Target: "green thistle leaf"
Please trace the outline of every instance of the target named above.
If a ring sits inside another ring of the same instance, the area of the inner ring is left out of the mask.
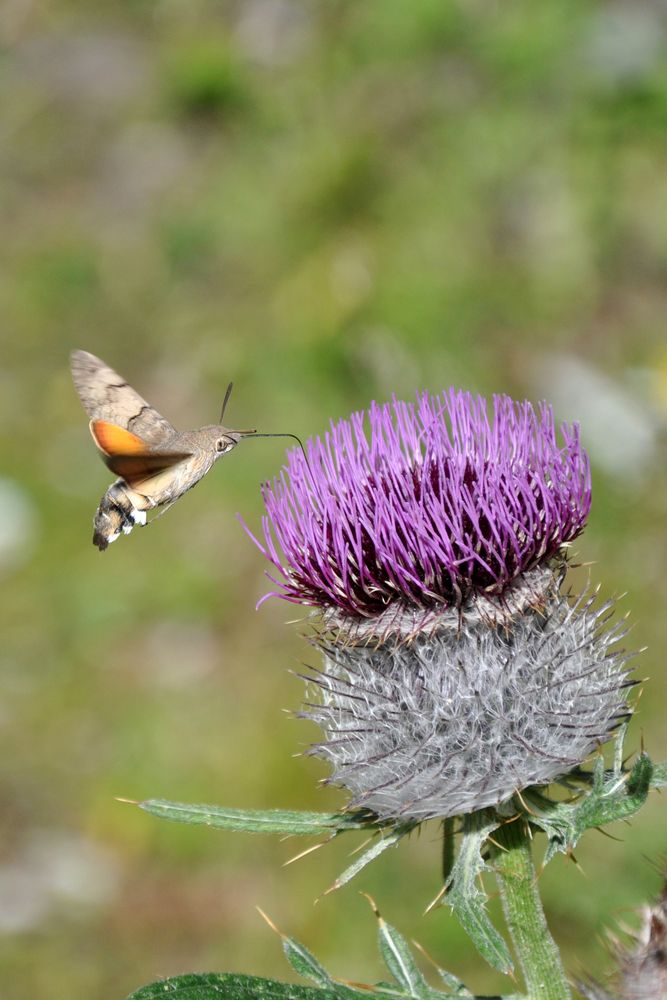
[[[210,805],[180,803],[157,799],[152,799],[137,803],[139,807],[150,814],[173,821],[241,832],[309,835],[336,834],[350,830],[378,828],[379,824],[365,812],[353,812],[344,814],[283,810],[246,810]]]
[[[292,938],[283,937],[283,950],[288,961],[297,974],[306,979],[310,979],[320,986],[333,987],[332,979],[326,970],[304,945]]]
[[[283,983],[258,977],[224,973],[206,973],[204,974],[189,974],[157,982],[143,987],[131,995],[127,1000],[161,1000],[165,997],[173,997],[177,1000],[239,1000],[337,1000],[344,995],[332,989],[321,990],[317,988]],[[350,990],[347,995],[358,1000],[360,994],[356,991]]]
[[[396,844],[419,824],[411,823],[396,826],[388,832],[381,832],[370,848],[361,854],[334,882],[327,892],[331,892],[340,888],[348,882],[383,852]]]
[[[654,783],[654,766],[647,755],[641,754],[630,771],[605,771],[603,758],[599,757],[594,768],[591,787],[573,803],[556,803],[533,791],[525,792],[524,796],[530,805],[529,822],[545,832],[548,838],[548,845],[545,855],[545,865],[559,852],[567,853],[573,850],[583,833],[588,829],[600,827],[612,822],[628,818],[638,811],[646,800],[650,788]]]
[[[202,974],[188,974],[156,982],[141,988],[129,996],[126,1000],[161,1000],[172,997],[176,1000],[359,1000],[364,997],[368,1000],[400,1000],[414,995],[399,989],[381,986],[356,988],[335,982],[325,988],[295,985],[253,976],[224,973],[206,973]],[[425,996],[432,1000],[461,1000],[453,994],[443,994],[430,989]]]
[[[498,824],[498,818],[491,811],[483,810],[463,818],[462,839],[457,858],[453,865],[444,900],[452,909],[479,952],[490,965],[505,974],[512,974],[513,964],[507,945],[490,920],[486,912],[487,895],[478,887],[478,876],[490,867],[482,859],[482,852],[485,842]]]
[[[389,972],[409,997],[418,998],[429,998],[433,993],[416,964],[405,938],[382,918],[377,910],[375,910],[378,921],[378,937],[380,953]]]
[[[473,996],[461,980],[443,968],[436,966],[436,971],[445,985],[450,990],[454,990],[456,996],[462,998],[470,998]]]

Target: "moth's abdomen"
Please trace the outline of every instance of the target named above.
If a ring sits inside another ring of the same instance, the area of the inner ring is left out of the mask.
[[[105,494],[100,503],[93,520],[94,531],[93,536],[93,543],[101,551],[105,550],[120,534],[126,521],[126,515],[120,508],[109,502],[108,496]]]
[[[100,551],[104,551],[121,533],[128,534],[136,524],[146,524],[146,512],[136,506],[130,494],[122,480],[117,480],[107,491],[102,498],[94,517],[93,522],[94,527],[93,542]]]
[[[209,470],[215,459],[214,454],[200,452],[170,467],[162,469],[139,482],[128,483],[125,479],[119,478],[111,485],[102,498],[94,518],[94,529],[93,542],[102,551],[118,538],[121,533],[128,534],[136,524],[146,524],[146,511],[171,504],[196,484]]]

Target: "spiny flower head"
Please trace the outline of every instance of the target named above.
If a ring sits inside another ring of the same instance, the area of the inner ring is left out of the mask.
[[[342,644],[322,635],[313,641],[323,652],[324,669],[305,677],[313,694],[301,715],[319,723],[327,737],[308,751],[329,761],[332,771],[329,783],[344,785],[352,794],[351,807],[368,807],[383,817],[418,819],[455,816],[502,803],[528,785],[544,785],[581,764],[627,716],[625,655],[617,644],[623,629],[609,626],[610,604],[596,606],[594,595],[585,595],[571,603],[560,593],[560,579],[548,570],[532,570],[512,594],[515,610],[499,628],[480,617],[478,608],[442,612],[436,628],[419,631],[409,641]]]
[[[293,449],[281,477],[264,488],[263,542],[256,542],[277,570],[274,595],[320,609],[315,642],[325,664],[306,678],[310,696],[302,715],[320,724],[324,738],[310,749],[331,764],[331,782],[349,789],[352,806],[365,807],[384,819],[419,820],[457,815],[504,804],[526,786],[546,784],[582,764],[628,715],[626,658],[616,643],[622,633],[608,623],[608,608],[585,596],[572,599],[562,587],[566,566],[563,548],[583,530],[590,508],[590,471],[577,426],[562,425],[558,436],[551,408],[496,396],[490,409],[484,399],[451,389],[439,396],[418,395],[415,404],[394,400],[333,424],[324,438],[309,441],[306,455]]]
[[[371,404],[368,413],[359,412],[333,425],[325,436],[308,442],[307,462],[301,450],[293,449],[281,477],[263,489],[266,512],[262,550],[280,573],[275,594],[293,602],[338,610],[344,615],[373,617],[396,601],[408,607],[427,608],[460,605],[472,593],[499,594],[522,573],[555,554],[582,531],[590,508],[590,479],[588,459],[580,444],[578,427],[563,424],[558,442],[552,409],[543,403],[537,412],[529,402],[518,403],[505,396],[494,396],[491,416],[485,399],[452,389],[438,396],[418,395],[416,403]]]

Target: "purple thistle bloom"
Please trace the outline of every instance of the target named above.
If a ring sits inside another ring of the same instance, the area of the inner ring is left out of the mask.
[[[611,604],[599,607],[585,594],[573,599],[561,590],[566,568],[562,548],[583,530],[590,508],[590,469],[576,426],[562,425],[558,441],[551,408],[494,396],[491,417],[485,399],[451,389],[438,397],[421,394],[414,405],[395,400],[334,424],[324,438],[308,441],[307,455],[292,449],[281,477],[264,488],[263,542],[255,542],[280,573],[273,593],[289,601],[317,607],[321,613],[313,644],[322,651],[324,668],[306,677],[310,696],[302,715],[320,724],[324,738],[309,749],[332,766],[329,781],[349,789],[352,806],[366,807],[384,818],[421,820],[459,815],[504,804],[526,786],[547,784],[585,761],[629,714],[627,657],[618,643],[624,631],[610,624]]]
[[[395,601],[416,609],[459,605],[472,593],[501,594],[519,575],[555,554],[582,531],[590,508],[590,476],[588,459],[580,444],[578,426],[561,426],[562,444],[558,442],[551,408],[543,403],[537,412],[528,402],[518,403],[505,396],[494,396],[491,419],[485,399],[452,389],[440,396],[418,395],[416,403],[371,404],[368,414],[359,412],[333,425],[324,438],[308,441],[308,465],[299,449],[292,450],[282,477],[265,487],[264,543],[256,543],[282,575],[273,594],[292,602],[339,610],[345,615],[375,617]]]

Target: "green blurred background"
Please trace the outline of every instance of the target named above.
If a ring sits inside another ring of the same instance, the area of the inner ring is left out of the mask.
[[[0,7],[1,428],[0,517],[2,700],[0,706],[0,987],[4,1000],[120,998],[144,982],[181,971],[230,969],[289,978],[278,940],[255,913],[258,904],[344,978],[378,978],[373,916],[358,889],[373,893],[385,917],[482,992],[511,986],[482,966],[448,912],[421,913],[439,888],[437,825],[390,852],[350,887],[313,903],[345,866],[356,840],[344,838],[284,870],[281,865],[306,844],[163,824],[114,798],[164,797],[250,807],[332,808],[345,799],[318,784],[324,767],[298,756],[314,733],[281,710],[298,708],[302,685],[287,672],[311,656],[281,601],[254,606],[267,587],[262,559],[239,527],[237,510],[255,527],[262,515],[258,484],[280,470],[285,445],[269,440],[245,443],[161,521],[99,554],[90,543],[92,513],[109,479],[93,448],[68,372],[68,350],[80,346],[104,357],[181,428],[215,421],[228,379],[236,382],[229,423],[308,436],[371,400],[449,386],[553,400],[560,416],[579,420],[594,463],[594,513],[576,552],[605,596],[626,592],[619,609],[632,615],[631,645],[648,647],[637,670],[649,678],[629,744],[665,758],[665,424],[667,412],[667,12],[662,2],[379,0],[140,0],[116,4],[7,0]],[[597,934],[657,892],[666,848],[663,803],[656,797],[616,842],[591,832],[572,862],[559,857],[541,878],[550,920],[571,972],[607,965]]]

